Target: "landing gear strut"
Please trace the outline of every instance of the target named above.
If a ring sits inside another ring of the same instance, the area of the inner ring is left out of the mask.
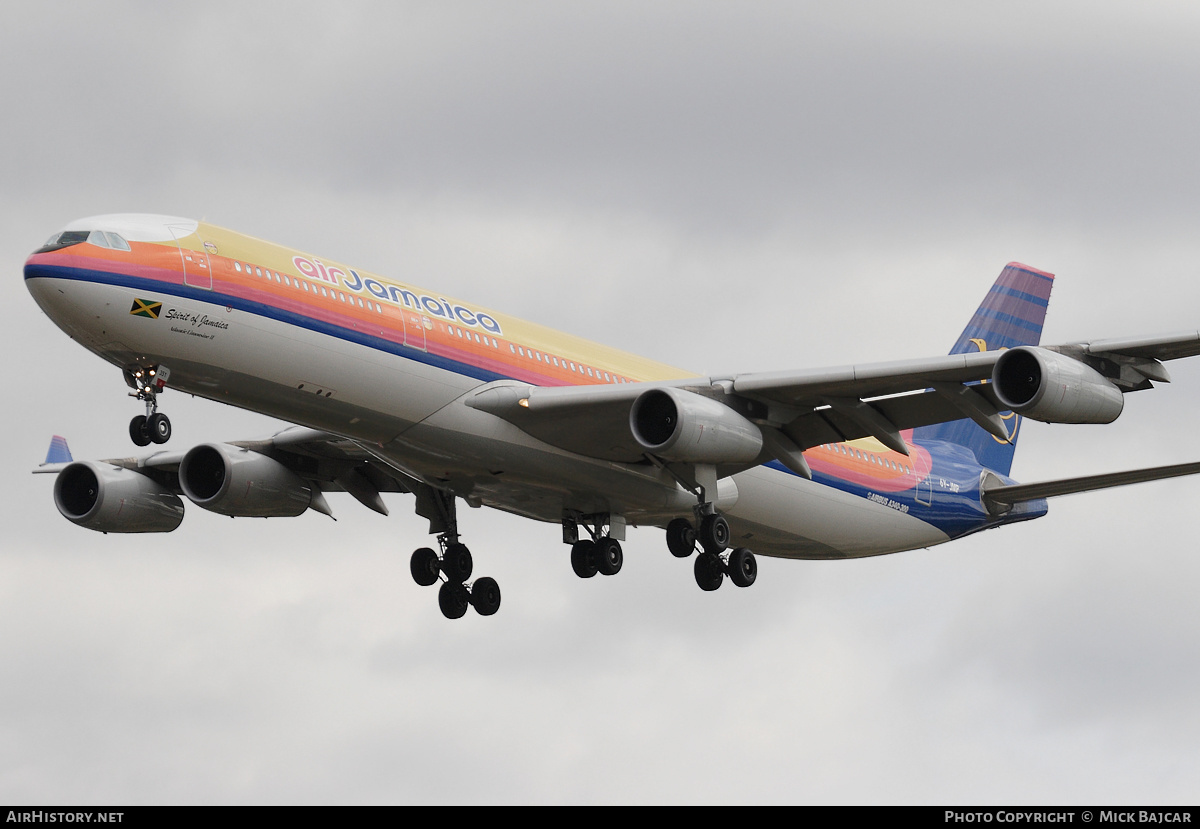
[[[145,446],[151,443],[164,444],[169,440],[172,434],[171,422],[166,415],[157,411],[157,395],[165,389],[170,372],[165,366],[152,366],[148,368],[136,365],[125,368],[125,381],[135,390],[129,395],[145,402],[146,414],[134,417],[129,424],[129,432],[132,442],[139,446]]]
[[[473,558],[468,548],[459,541],[454,495],[424,485],[417,490],[417,513],[430,520],[430,531],[436,533],[441,555],[430,547],[418,548],[410,557],[410,574],[419,586],[431,586],[444,578],[438,594],[439,607],[446,618],[453,619],[461,618],[472,605],[481,616],[490,616],[498,611],[501,601],[500,589],[496,581],[489,577],[476,578],[471,584],[467,582],[473,571]]]

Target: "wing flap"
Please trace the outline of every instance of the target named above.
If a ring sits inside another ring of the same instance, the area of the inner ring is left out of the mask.
[[[1009,436],[999,412],[999,407],[988,385],[957,386],[939,384],[939,388],[907,394],[861,401],[864,405],[868,404],[880,417],[900,431],[916,428],[925,425],[962,419],[967,415],[1001,440],[1007,440]],[[873,437],[888,445],[879,432],[871,429],[865,420],[853,418],[833,407],[819,407],[796,418],[783,427],[783,431],[799,446],[804,449],[823,444]]]

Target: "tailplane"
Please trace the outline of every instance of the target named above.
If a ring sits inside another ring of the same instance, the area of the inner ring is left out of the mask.
[[[1003,350],[1018,346],[1039,344],[1044,320],[1053,283],[1053,275],[1013,262],[1005,267],[951,350],[950,354]],[[973,453],[981,465],[1005,475],[1009,474],[1018,436],[1021,417],[1011,412],[1001,414],[1008,428],[1009,441],[1001,441],[970,420],[960,420],[917,428],[913,433],[914,440],[934,440],[950,442],[964,447]]]

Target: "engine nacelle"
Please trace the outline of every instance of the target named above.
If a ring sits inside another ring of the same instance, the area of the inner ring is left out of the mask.
[[[239,517],[291,517],[300,515],[311,505],[313,494],[312,489],[305,481],[279,462],[263,454],[226,444],[202,444],[188,451],[179,466],[179,481],[184,494],[199,507],[221,514]]]
[[[993,383],[997,398],[1010,410],[1035,420],[1051,423],[1111,423],[1123,410],[1123,394],[1116,386],[1088,365],[1058,353],[1034,347],[1023,346],[1005,351],[998,359],[993,370]]]
[[[691,392],[673,388],[662,388],[645,391],[635,400],[630,413],[630,427],[635,440],[650,453],[669,460],[696,463],[749,463],[757,458],[762,448],[763,440],[760,428],[724,404]]]
[[[135,471],[105,463],[89,462],[74,462],[59,471],[53,490],[55,503],[61,514],[74,523],[96,531],[125,533],[168,532],[177,528],[184,517],[184,505],[176,494],[153,479]]]

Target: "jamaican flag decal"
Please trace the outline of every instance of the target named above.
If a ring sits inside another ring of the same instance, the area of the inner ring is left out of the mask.
[[[161,311],[162,303],[157,301],[135,298],[130,311],[131,315],[146,317],[152,319],[157,319]]]

